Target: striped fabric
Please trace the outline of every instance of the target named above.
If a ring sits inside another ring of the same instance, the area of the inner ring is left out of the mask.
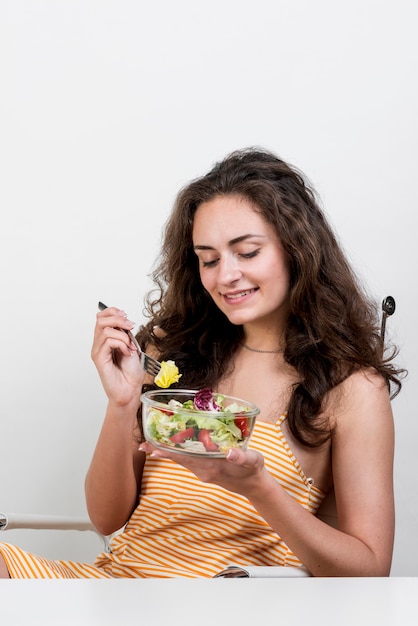
[[[121,577],[186,578],[211,577],[230,564],[253,565],[288,565],[297,566],[302,564],[259,515],[246,498],[217,486],[204,483],[183,467],[169,460],[147,457],[142,483],[141,502],[129,521],[124,531],[113,540],[111,554],[100,553],[94,565],[64,561],[49,561],[24,552],[17,548],[6,544],[0,544],[0,551],[5,559],[12,577],[19,578],[98,578]],[[276,424],[257,422],[251,440],[251,447],[263,453],[267,469],[301,505],[315,514],[324,496],[305,475],[293,455],[281,431],[282,416]]]

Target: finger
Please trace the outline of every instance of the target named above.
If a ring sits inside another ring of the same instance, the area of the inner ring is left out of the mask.
[[[97,323],[97,327],[102,329],[106,327],[112,327],[116,329],[121,329],[125,331],[132,331],[135,325],[135,323],[128,319],[127,314],[122,310],[118,309],[114,307],[110,307],[102,311],[99,311],[96,316]]]
[[[245,451],[239,448],[230,448],[226,455],[226,459],[231,463],[250,469],[257,468],[261,468],[264,464],[264,460],[262,455],[258,451],[250,449]]]
[[[102,330],[103,344],[109,346],[114,350],[120,348],[122,352],[126,355],[130,353],[136,353],[137,350],[129,335],[122,329],[110,327],[107,327]]]
[[[110,362],[118,359],[117,355],[129,357],[137,354],[135,347],[131,345],[130,339],[122,331],[118,331],[114,329],[106,329],[96,337],[93,343],[91,355],[94,362]]]
[[[142,442],[139,447],[139,450],[148,454],[154,458],[166,459],[170,459],[174,461],[178,461],[177,457],[164,450],[155,447],[148,442]]]

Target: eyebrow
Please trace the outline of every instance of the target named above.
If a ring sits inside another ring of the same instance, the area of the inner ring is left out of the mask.
[[[237,237],[230,240],[228,243],[229,247],[248,239],[255,238],[264,238],[265,236],[266,235],[262,235],[249,233]],[[195,247],[194,245],[194,250],[211,250],[215,249],[211,246],[203,245],[196,245]]]

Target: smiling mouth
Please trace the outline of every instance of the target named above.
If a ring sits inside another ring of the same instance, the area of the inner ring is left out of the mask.
[[[243,291],[232,294],[223,294],[223,297],[230,300],[234,299],[238,299],[255,292],[256,290],[257,292],[257,288],[251,288],[253,289],[243,290]]]

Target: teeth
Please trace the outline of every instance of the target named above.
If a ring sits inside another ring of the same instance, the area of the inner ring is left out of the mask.
[[[248,291],[244,291],[237,294],[227,294],[227,296],[226,297],[230,299],[236,299],[244,296],[248,294],[254,290],[246,290]]]

